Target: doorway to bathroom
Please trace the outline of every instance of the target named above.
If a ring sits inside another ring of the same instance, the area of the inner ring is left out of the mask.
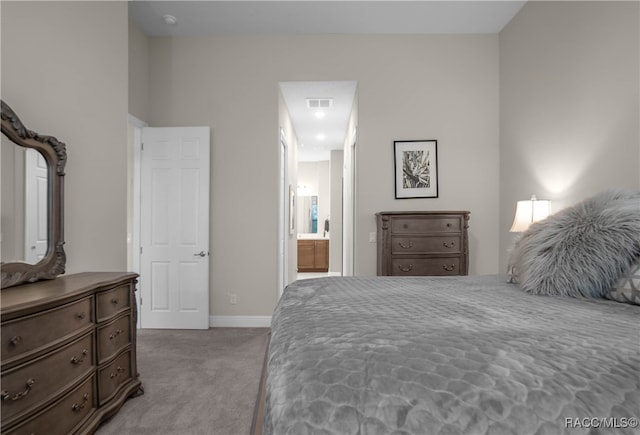
[[[291,81],[279,83],[281,93],[292,128],[287,141],[289,149],[288,156],[292,161],[287,179],[295,201],[281,206],[289,208],[290,218],[295,224],[290,234],[288,272],[289,280],[326,275],[353,275],[353,251],[355,172],[354,150],[357,143],[357,81]],[[287,214],[283,210],[281,218]]]

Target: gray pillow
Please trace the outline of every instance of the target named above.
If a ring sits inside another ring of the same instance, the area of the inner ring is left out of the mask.
[[[511,260],[514,270],[515,279],[524,291],[534,294],[540,294],[579,297],[602,297],[631,266],[640,255],[640,192],[613,188],[552,215],[546,219],[531,225],[514,247]]]
[[[622,276],[614,285],[614,286],[605,293],[604,297],[611,300],[631,304],[640,305],[640,258],[636,263],[632,265],[631,269],[622,275]]]

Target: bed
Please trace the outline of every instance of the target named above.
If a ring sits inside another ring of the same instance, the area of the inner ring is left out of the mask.
[[[549,225],[532,226],[516,247],[515,276],[405,277],[332,277],[297,281],[287,288],[277,306],[272,319],[272,335],[267,357],[265,397],[261,433],[269,435],[340,434],[588,434],[636,434],[640,407],[640,307],[635,300],[614,300],[619,294],[618,282],[630,273],[638,273],[635,265],[640,258],[640,193],[628,192],[622,195],[630,207],[620,207],[620,194],[614,194],[614,200],[596,201],[600,208],[621,210],[620,224],[597,221],[571,242],[553,239],[549,249]],[[563,226],[567,212],[551,219],[551,230],[574,237],[576,222]],[[623,245],[610,246],[588,233],[594,226],[606,229],[608,241],[623,232]],[[593,262],[585,261],[586,252],[575,248],[577,239],[589,241],[587,249],[592,250]],[[545,266],[550,277],[543,279],[529,271]],[[616,260],[607,261],[607,248],[615,253]],[[599,211],[589,202],[587,212]]]

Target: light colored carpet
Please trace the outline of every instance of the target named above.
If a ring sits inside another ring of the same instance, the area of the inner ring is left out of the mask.
[[[269,328],[211,328],[207,330],[138,330],[138,367],[145,395],[127,400],[118,414],[101,426],[96,433],[102,435],[236,435],[249,434],[269,332]]]

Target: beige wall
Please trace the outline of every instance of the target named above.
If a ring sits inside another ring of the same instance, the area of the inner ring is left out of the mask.
[[[495,273],[498,267],[497,258],[498,243],[496,222],[498,218],[498,35],[444,36],[431,35],[366,39],[356,52],[361,55],[352,62],[362,68],[356,68],[359,96],[356,211],[355,275],[376,275],[376,245],[368,241],[370,232],[376,231],[374,213],[381,211],[414,210],[469,210],[471,214],[469,233],[470,261],[470,274]],[[394,199],[393,140],[438,139],[439,199]]]
[[[150,38],[150,126],[189,126],[198,125],[211,127],[211,212],[210,251],[211,315],[269,315],[274,307],[277,293],[277,244],[278,218],[279,92],[277,79],[268,87],[262,86],[252,78],[260,73],[243,55],[243,49],[222,40],[203,38]],[[227,293],[237,294],[237,305],[230,305]],[[234,53],[240,60],[230,65]]]
[[[497,272],[498,147],[498,35],[438,36],[416,36],[328,35],[324,36],[258,36],[150,38],[150,124],[155,125],[210,125],[212,129],[212,258],[211,283],[213,315],[270,315],[275,304],[278,210],[279,82],[293,80],[357,80],[359,90],[356,240],[356,274],[375,275],[375,245],[368,242],[368,233],[375,230],[374,212],[385,210],[422,209],[466,209],[471,211],[471,273]],[[440,199],[394,200],[393,185],[393,139],[439,139]],[[238,294],[238,304],[232,307],[225,296],[228,292]]]
[[[329,233],[330,241],[329,268],[329,272],[338,273],[342,274],[342,252],[343,248],[342,237],[343,228],[342,224],[343,218],[343,192],[344,150],[332,150],[330,156],[331,188],[330,223],[330,229]]]
[[[127,52],[128,48],[127,7],[126,2],[17,2],[3,1],[1,18],[2,98],[10,104],[28,127],[42,134],[53,135],[67,144],[68,160],[65,181],[65,233],[68,273],[84,271],[125,270],[126,266],[126,154],[127,100]]]
[[[552,199],[552,209],[556,211],[607,188],[614,187],[638,188],[640,170],[639,53],[640,35],[638,2],[529,2],[500,34],[500,246],[501,270],[506,269],[507,252],[514,238],[508,231],[512,222],[516,200],[527,199],[534,192],[539,198]]]
[[[318,196],[319,196],[317,223],[317,230],[319,234],[323,234],[324,230],[324,221],[330,217],[331,207],[331,177],[330,160],[318,162],[319,186]]]
[[[128,28],[129,34],[128,39],[129,43],[128,60],[128,103],[129,113],[137,118],[146,122],[149,118],[149,38],[131,21],[129,21]]]

